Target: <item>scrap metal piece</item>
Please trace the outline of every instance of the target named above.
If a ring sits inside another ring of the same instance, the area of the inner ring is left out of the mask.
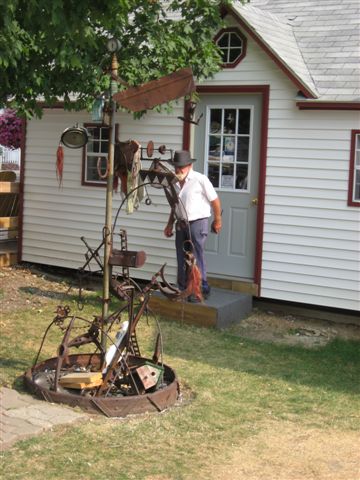
[[[58,324],[62,324],[65,319],[69,316],[70,311],[70,307],[66,305],[67,306],[58,305],[55,311],[56,315],[54,319],[55,323]]]
[[[154,159],[154,160],[149,169],[141,169],[139,173],[141,179],[144,184],[149,183],[153,186],[159,188],[163,188],[166,198],[170,206],[173,208],[179,203],[179,199],[174,185],[178,182],[178,179],[172,170],[171,170],[164,165],[160,159]],[[165,161],[171,161],[172,155],[172,150],[170,159]]]
[[[157,385],[158,382],[163,369],[160,365],[152,365],[146,362],[146,364],[137,368],[136,372],[145,390],[147,390]]]
[[[60,345],[58,349],[58,353],[57,362],[55,373],[54,386],[53,386],[55,393],[58,388],[58,383],[60,375],[60,371],[64,360],[67,361],[68,351],[68,345],[71,331],[73,327],[75,320],[76,316],[73,316],[70,321],[68,326],[63,337],[62,343]]]
[[[176,117],[186,123],[195,124],[193,125],[198,125],[200,120],[203,116],[203,112],[196,120],[195,117],[195,111],[197,104],[196,102],[189,102],[189,105],[186,110],[186,115],[187,116],[183,117],[182,116]]]
[[[150,159],[152,157],[154,150],[154,145],[153,141],[150,140],[148,143],[146,149],[147,155]]]
[[[86,261],[84,265],[80,268],[80,271],[84,271],[86,267],[90,264],[91,260],[94,259],[100,268],[100,271],[103,271],[103,267],[102,260],[100,256],[99,252],[103,246],[104,242],[104,239],[96,249],[93,249],[87,242],[84,236],[82,236],[81,239],[87,248],[88,249],[86,253],[85,254]]]
[[[180,300],[185,298],[189,295],[184,291],[182,291],[176,287],[172,286],[171,284],[166,281],[164,274],[164,269],[166,264],[164,264],[160,270],[159,273],[162,281],[163,282],[158,284],[159,289],[164,296],[171,300]]]
[[[133,312],[133,294],[129,303],[129,326],[125,335],[117,347],[113,357],[107,368],[105,375],[104,373],[103,383],[99,388],[95,396],[102,396],[106,390],[109,391],[109,385],[113,384],[116,378],[119,374],[124,373],[132,379],[132,374],[128,367],[126,358],[128,353],[131,348],[131,339],[136,330],[137,324],[145,310],[149,301],[149,293],[146,293],[136,313]],[[120,369],[116,368],[119,361],[121,364]],[[136,385],[133,381],[135,389],[136,389]],[[125,349],[125,354],[122,353]]]
[[[146,148],[141,147],[141,160],[152,160],[153,162],[150,168],[155,168],[159,167],[162,169],[167,169],[168,172],[173,172],[165,167],[162,162],[166,162],[168,163],[172,162],[173,158],[173,150],[167,147],[163,144],[158,147],[157,150],[163,157],[167,152],[168,154],[166,158],[156,158],[152,159],[155,149],[154,142],[150,140],[148,143]]]
[[[160,333],[158,333],[156,340],[156,342],[154,352],[152,359],[153,363],[156,364],[160,361],[159,360],[161,353],[161,345],[162,341]]]
[[[134,112],[151,109],[156,106],[190,94],[196,90],[195,84],[191,68],[183,68],[171,74],[138,86],[132,87],[113,95],[113,99],[120,105]]]
[[[119,250],[113,249],[110,255],[109,262],[110,265],[139,268],[143,266],[146,260],[146,253],[143,251],[129,251]]]
[[[99,340],[99,333],[100,333],[99,329],[96,324],[97,323],[93,323],[90,327],[87,333],[78,336],[74,338],[70,341],[68,343],[68,348],[76,347],[77,348],[81,346],[93,343],[101,350],[101,344]]]
[[[128,301],[130,301],[132,292],[134,290],[134,286],[129,284],[126,279],[125,281],[120,283],[116,279],[112,278],[111,277],[110,283],[110,287],[111,291],[117,298],[122,299]]]

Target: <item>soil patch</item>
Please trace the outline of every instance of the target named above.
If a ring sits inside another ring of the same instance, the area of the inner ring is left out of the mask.
[[[352,324],[338,323],[309,317],[281,314],[254,308],[252,314],[247,318],[231,328],[231,332],[243,337],[255,340],[295,346],[302,346],[306,348],[315,348],[323,346],[335,338],[360,341],[360,325]]]
[[[40,267],[29,264],[23,264],[10,267],[2,267],[0,270],[0,297],[2,314],[22,308],[28,308],[34,310],[40,310],[47,303],[49,299],[58,299],[60,303],[65,300],[70,287],[73,285],[75,289],[70,290],[73,295],[76,291],[76,281],[75,276],[66,275],[62,270],[58,271],[49,271]]]

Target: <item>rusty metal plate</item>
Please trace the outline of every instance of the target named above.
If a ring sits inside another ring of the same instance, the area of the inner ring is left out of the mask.
[[[196,88],[191,68],[183,68],[171,74],[135,87],[131,87],[123,91],[113,95],[113,99],[120,105],[132,111],[136,112],[150,109],[156,106],[184,96],[194,92]]]
[[[143,251],[127,251],[113,249],[109,259],[109,264],[112,265],[127,267],[132,267],[139,268],[143,266],[146,260],[146,253]]]

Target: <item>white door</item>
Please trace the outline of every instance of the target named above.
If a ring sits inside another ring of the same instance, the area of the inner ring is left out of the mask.
[[[232,95],[209,95],[200,95],[200,101],[196,109],[196,116],[204,114],[194,132],[194,156],[197,160],[194,165],[194,169],[204,173],[208,176],[219,194],[223,210],[222,218],[223,228],[219,235],[209,233],[206,250],[207,267],[209,275],[221,275],[253,280],[254,274],[256,247],[257,202],[259,167],[262,95]]]

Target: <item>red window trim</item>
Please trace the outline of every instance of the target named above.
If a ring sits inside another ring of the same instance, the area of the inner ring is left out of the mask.
[[[355,165],[355,155],[356,139],[356,135],[360,135],[360,130],[351,130],[351,145],[350,152],[349,173],[348,196],[348,206],[360,207],[360,201],[353,201],[354,187]]]
[[[224,28],[219,31],[214,38],[214,42],[216,43],[221,36],[225,33],[236,33],[241,39],[243,43],[242,53],[241,54],[234,62],[221,64],[222,68],[235,68],[242,60],[246,55],[247,45],[247,40],[246,38],[237,27],[230,27],[228,28]]]

